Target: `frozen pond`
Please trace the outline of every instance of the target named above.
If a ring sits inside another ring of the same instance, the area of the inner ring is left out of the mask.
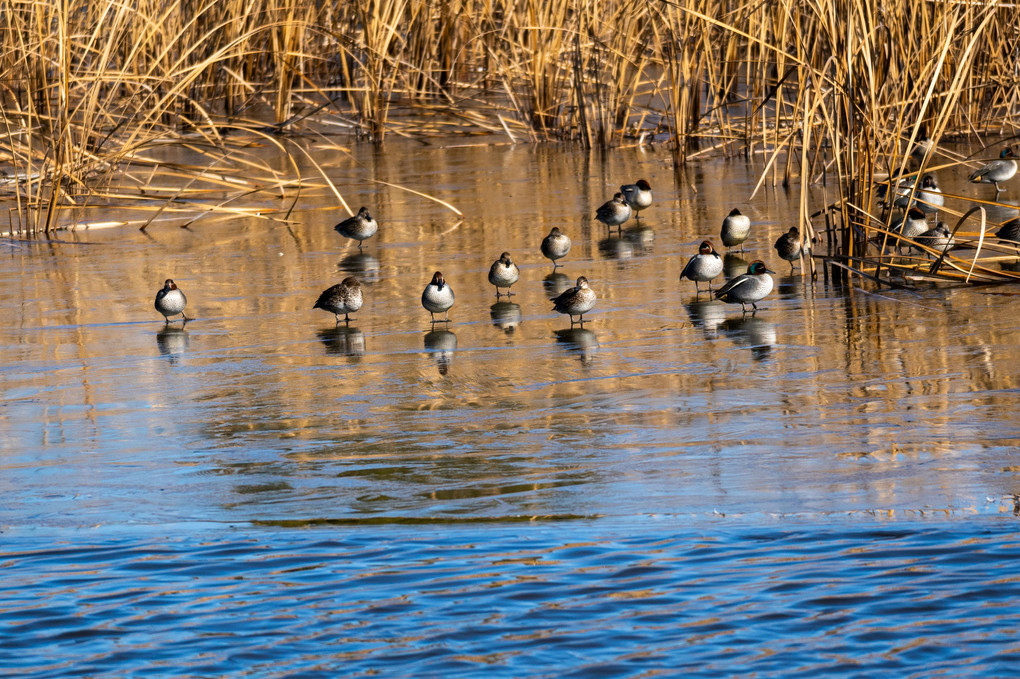
[[[665,152],[620,151],[604,158],[555,147],[450,147],[390,144],[322,162],[351,207],[369,206],[381,229],[361,250],[331,229],[345,215],[326,191],[302,198],[291,226],[250,219],[59,233],[55,242],[3,241],[0,277],[0,478],[4,576],[0,618],[0,668],[26,676],[285,676],[491,674],[518,676],[642,676],[675,671],[720,676],[754,672],[778,676],[923,671],[1010,673],[1016,662],[1017,545],[1013,494],[1020,492],[1018,299],[1012,286],[867,292],[792,275],[771,244],[796,221],[798,195],[770,189],[747,201],[760,170],[742,160],[705,161],[677,184]],[[727,258],[727,276],[760,257],[776,270],[777,288],[754,317],[711,299],[677,276],[702,239],[717,241],[722,218],[736,206],[754,222],[744,252]],[[589,218],[617,185],[648,178],[657,201],[617,237]],[[351,274],[362,281],[366,302],[348,327],[312,306],[321,291]],[[582,329],[551,309],[549,297],[584,274],[600,299]],[[457,292],[449,324],[431,325],[419,296],[437,269]],[[166,325],[151,302],[166,277],[186,291],[191,322]],[[504,249],[522,268],[511,302],[497,300],[485,274]],[[554,274],[538,245],[553,225],[570,235],[574,246]],[[458,207],[464,219],[434,201],[365,179],[377,179],[431,194]],[[939,177],[948,192],[972,193],[961,175]]]

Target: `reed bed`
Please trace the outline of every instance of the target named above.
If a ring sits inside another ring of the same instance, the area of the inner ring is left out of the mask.
[[[245,210],[249,202],[288,201],[311,182],[335,189],[322,167],[303,177],[305,137],[340,133],[381,142],[389,135],[417,138],[449,134],[497,136],[509,142],[566,141],[589,149],[648,143],[667,145],[677,169],[707,153],[761,155],[762,183],[800,188],[802,226],[837,272],[851,271],[880,280],[932,268],[930,263],[888,256],[873,244],[888,232],[891,217],[876,209],[876,181],[894,172],[951,168],[963,160],[936,153],[913,159],[910,150],[926,134],[934,141],[1013,135],[1020,126],[1020,14],[1017,3],[949,1],[789,0],[767,3],[733,0],[370,0],[356,3],[319,3],[308,0],[195,1],[7,0],[2,4],[0,189],[14,232],[45,232],[61,226],[63,211],[86,205],[144,205],[154,217],[172,211],[200,215]],[[259,158],[261,146],[277,146],[291,167],[282,172]],[[977,265],[967,267],[967,281],[1012,278],[1012,274]],[[957,256],[944,253],[938,270],[924,275],[954,277]],[[265,218],[287,219],[283,208]]]

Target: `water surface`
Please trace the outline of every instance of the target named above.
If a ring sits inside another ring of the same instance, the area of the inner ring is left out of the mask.
[[[0,668],[24,676],[285,676],[491,674],[514,676],[642,676],[667,673],[801,675],[989,672],[1004,675],[1014,662],[1016,517],[1019,372],[1013,287],[868,290],[801,278],[770,246],[796,219],[798,196],[769,188],[748,200],[761,168],[744,160],[709,161],[676,179],[663,152],[629,149],[604,158],[553,147],[388,146],[321,160],[352,208],[368,205],[382,226],[361,251],[331,229],[343,216],[326,188],[307,191],[291,225],[248,219],[155,223],[142,233],[132,229],[62,231],[54,242],[2,242],[0,354],[0,525],[3,531],[2,649]],[[754,226],[744,251],[727,256],[728,275],[760,257],[778,272],[776,290],[754,317],[677,281],[681,268],[733,206],[751,215]],[[648,178],[657,202],[618,236],[589,219],[620,183]],[[350,274],[363,281],[367,303],[348,326],[311,307],[319,292]],[[583,330],[552,310],[548,299],[585,274],[600,299]],[[434,270],[441,270],[458,295],[448,323],[433,326],[418,300]],[[156,289],[170,276],[188,294],[190,323],[166,325],[151,305]],[[497,299],[485,273],[504,249],[523,269],[513,297]],[[570,234],[574,246],[555,273],[537,246],[553,225]],[[366,179],[378,179],[436,195],[464,212],[463,220],[440,204]],[[973,194],[962,175],[939,177],[946,191]]]

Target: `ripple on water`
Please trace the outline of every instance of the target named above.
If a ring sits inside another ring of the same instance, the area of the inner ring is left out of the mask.
[[[682,671],[704,677],[752,673],[769,676],[991,674],[1010,675],[1020,652],[1015,635],[1019,542],[1011,524],[985,519],[978,527],[960,522],[920,528],[870,525],[795,525],[785,529],[712,527],[710,532],[673,531],[658,521],[637,536],[590,522],[488,526],[483,533],[464,526],[349,528],[340,539],[323,539],[317,531],[279,529],[163,539],[101,538],[90,545],[83,532],[41,549],[34,537],[8,540],[0,589],[0,669],[26,677],[89,676],[222,676],[244,672],[265,676],[322,676],[480,674],[506,676],[639,676]]]

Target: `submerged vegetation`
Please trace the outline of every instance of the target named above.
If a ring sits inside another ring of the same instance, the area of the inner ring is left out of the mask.
[[[508,142],[566,140],[590,149],[646,143],[667,144],[677,169],[702,154],[762,153],[762,181],[801,188],[801,230],[812,236],[811,214],[824,214],[833,262],[878,278],[888,266],[918,269],[921,264],[875,254],[874,239],[889,230],[890,218],[875,213],[877,180],[910,167],[936,171],[962,162],[943,154],[909,155],[919,141],[1012,134],[1020,124],[1020,7],[1015,3],[799,0],[762,3],[739,0],[371,0],[355,3],[317,3],[306,0],[257,0],[250,2],[28,0],[4,2],[0,78],[2,194],[13,231],[32,233],[59,227],[65,207],[146,203],[157,214],[180,209],[191,214],[256,214],[244,201],[254,195],[291,198],[310,180],[329,187],[345,203],[326,175],[291,138],[314,137],[321,143],[343,133],[380,142],[389,136],[496,135]],[[963,267],[947,255],[923,266],[926,274],[985,278],[1018,275],[974,263]],[[291,162],[286,172],[265,162],[251,147],[276,145]],[[824,187],[822,204],[809,205],[809,187]],[[302,177],[299,168],[313,165],[318,177]],[[980,210],[965,223],[984,225]]]

